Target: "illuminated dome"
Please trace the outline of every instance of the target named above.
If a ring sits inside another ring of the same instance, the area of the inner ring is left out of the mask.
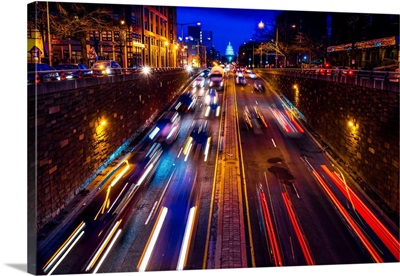
[[[231,44],[231,43],[230,41],[226,49],[225,54],[227,56],[234,56],[234,52],[233,48]]]
[[[230,61],[232,61],[235,54],[234,53],[233,46],[232,48],[231,42],[229,42],[227,47],[226,48],[225,53],[225,57]]]

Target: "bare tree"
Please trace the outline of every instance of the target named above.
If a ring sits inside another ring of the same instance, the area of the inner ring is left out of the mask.
[[[308,53],[309,57],[309,64],[313,63],[312,62],[312,57],[317,58],[320,54],[321,50],[323,50],[323,44],[322,40],[318,41],[313,40],[307,33],[303,32],[298,32],[294,37],[293,41],[288,48],[288,50],[291,54],[295,54],[297,56],[298,53],[303,52]]]
[[[101,30],[110,28],[114,23],[111,9],[101,8],[96,8],[93,6],[85,4],[66,4],[56,3],[56,13],[51,15],[51,25],[53,29],[53,33],[59,37],[75,39],[80,42],[82,51],[82,63],[88,66],[88,55],[86,46],[88,33],[95,30]]]
[[[42,44],[45,45],[45,37],[47,25],[47,21],[46,17],[47,11],[45,2],[32,2],[34,3],[29,3],[28,12],[28,19],[27,21],[28,25],[28,29],[35,29],[39,31],[42,40]],[[46,48],[44,48],[44,56],[48,58],[49,58],[49,54]]]
[[[53,3],[49,11],[51,33],[57,37],[63,39],[73,39],[79,41],[81,45],[82,55],[82,63],[89,66],[87,48],[86,46],[88,34],[92,31],[96,30],[100,31],[109,28],[114,24],[112,12],[110,9],[104,8],[100,8],[96,6],[88,4],[71,3]],[[41,26],[46,19],[44,10],[46,7],[40,6],[38,9],[38,16],[42,17],[38,21]]]

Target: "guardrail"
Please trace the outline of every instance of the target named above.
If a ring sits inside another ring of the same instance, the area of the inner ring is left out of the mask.
[[[185,70],[184,68],[176,67],[169,67],[153,68],[149,67],[145,74],[141,69],[125,68],[121,68],[113,69],[112,74],[98,74],[92,69],[76,69],[58,70],[36,71],[28,71],[28,84],[35,84],[45,82],[67,81],[70,80],[75,79],[103,77],[109,77],[117,75],[146,74],[160,72],[169,72]]]
[[[278,74],[282,74],[300,77],[345,83],[362,86],[370,88],[400,92],[400,71],[381,71],[365,70],[341,69],[334,69],[318,68],[312,69],[290,68],[280,68],[278,69],[259,69],[257,70],[275,72]]]

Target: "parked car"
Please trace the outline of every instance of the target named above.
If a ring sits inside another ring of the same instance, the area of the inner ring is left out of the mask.
[[[45,63],[28,63],[27,66],[27,72],[28,70],[27,78],[27,82],[30,83],[38,83],[51,81],[60,80],[60,76],[55,68]]]
[[[66,79],[75,79],[79,78],[92,76],[92,70],[91,70],[83,64],[81,63],[63,63],[55,66],[55,69],[59,70],[59,74],[62,76],[65,76]]]
[[[91,68],[94,76],[107,76],[118,75],[122,74],[122,69],[121,67],[116,61],[112,60],[98,60],[93,64]]]

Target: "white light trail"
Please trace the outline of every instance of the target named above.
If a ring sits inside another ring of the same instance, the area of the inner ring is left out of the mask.
[[[85,224],[86,223],[82,222],[81,223],[68,239],[64,243],[50,259],[43,269],[45,273],[48,269],[64,251],[72,242],[74,239],[85,226]]]
[[[123,193],[123,192],[129,183],[127,182],[116,199],[115,200],[114,202],[109,209],[107,213],[109,213],[120,197]]]
[[[174,134],[177,127],[175,126],[174,126],[169,133],[166,139],[168,139]]]
[[[204,116],[207,117],[209,116],[211,108],[209,107],[211,106],[207,106]]]
[[[139,272],[143,272],[145,271],[149,261],[156,242],[157,240],[163,224],[168,211],[167,207],[163,207],[163,209],[160,215],[160,217],[153,232],[149,243],[147,247],[143,258],[141,261],[139,268]]]
[[[156,201],[153,206],[149,215],[145,223],[145,225],[147,225],[150,219],[151,218],[154,211],[158,203],[158,201]]]
[[[68,254],[83,235],[84,233],[84,231],[82,231],[75,241],[74,241],[62,257],[55,265],[52,270],[47,274],[50,275],[54,272],[54,271],[59,265],[62,261]]]
[[[275,148],[276,146],[274,139],[271,139],[274,146]]]
[[[204,158],[204,162],[205,162],[207,161],[209,152],[210,146],[211,137],[210,136],[207,140],[207,142],[204,153],[205,157]]]
[[[118,175],[113,181],[110,185],[112,188],[115,185],[126,172],[129,169],[130,165],[128,164],[123,170],[122,172],[118,174]]]
[[[160,128],[159,127],[155,127],[149,135],[149,138],[152,139],[155,137],[160,130]]]
[[[187,153],[184,160],[186,162],[189,156],[191,148],[192,148],[192,143],[190,143],[189,148],[188,147]]]
[[[116,230],[122,221],[123,220],[119,220],[114,226],[110,232],[107,237],[104,241],[99,249],[89,264],[86,269],[86,271],[90,270],[98,259],[101,254],[102,253],[109,242],[111,238],[114,234]]]
[[[179,158],[182,152],[183,148],[181,148],[177,156],[177,158]]]
[[[151,163],[143,174],[138,181],[137,185],[141,185],[141,184],[150,172],[153,167],[154,167],[154,163]]]
[[[121,234],[122,230],[123,229],[119,229],[117,233],[113,239],[110,245],[107,249],[105,253],[102,257],[98,264],[93,272],[94,273],[92,274],[97,273],[97,272],[102,264],[109,253],[109,252],[113,246],[119,235]]]
[[[183,270],[184,267],[186,263],[189,242],[192,234],[194,220],[196,208],[196,206],[194,206],[190,209],[187,222],[184,235],[182,244],[179,257],[177,266],[177,270]]]
[[[218,106],[216,110],[216,117],[218,117],[220,113],[220,106]]]

